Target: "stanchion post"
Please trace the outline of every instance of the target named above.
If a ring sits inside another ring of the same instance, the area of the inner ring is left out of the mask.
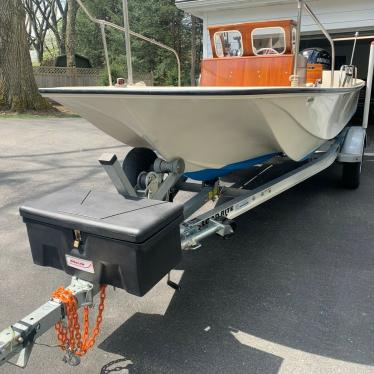
[[[366,91],[364,109],[363,122],[362,127],[366,129],[368,126],[369,117],[371,100],[372,86],[373,80],[374,58],[374,41],[372,41],[370,49],[370,53],[368,71],[367,79],[366,84]]]
[[[123,9],[124,27],[125,39],[126,53],[127,63],[128,81],[128,85],[133,85],[133,80],[132,59],[131,47],[130,36],[129,18],[128,13],[128,0],[124,0],[122,1],[123,5]]]

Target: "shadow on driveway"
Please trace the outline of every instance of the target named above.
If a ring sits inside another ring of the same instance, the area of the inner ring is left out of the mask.
[[[180,269],[185,271],[180,283],[182,290],[174,295],[165,315],[136,313],[98,346],[103,350],[124,356],[119,365],[132,373],[278,373],[286,360],[293,360],[293,372],[313,372],[313,363],[325,374],[324,368],[331,368],[334,373],[340,366],[348,372],[374,372],[374,368],[365,367],[374,363],[373,342],[373,314],[374,296],[371,289],[374,279],[374,228],[372,209],[367,207],[374,207],[373,187],[374,163],[365,164],[362,188],[357,191],[344,190],[339,186],[340,168],[338,164],[326,171],[254,210],[238,219],[238,231],[228,242],[216,237],[206,240],[201,250],[185,253]],[[116,363],[108,363],[103,373],[116,370]]]

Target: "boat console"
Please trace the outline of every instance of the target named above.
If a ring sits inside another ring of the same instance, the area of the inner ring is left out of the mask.
[[[290,78],[294,71],[296,48],[296,22],[292,20],[272,20],[274,21],[247,22],[214,26],[208,27],[213,57],[202,60],[200,86],[243,86],[260,87],[291,86]],[[307,58],[300,53],[297,60],[297,74],[299,78],[299,84],[303,85],[307,83],[314,84],[322,79],[322,64],[307,64]]]

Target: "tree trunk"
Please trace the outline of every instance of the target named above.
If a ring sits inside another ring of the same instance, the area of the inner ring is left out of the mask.
[[[75,67],[76,65],[75,56],[76,22],[77,8],[77,4],[75,0],[68,0],[67,20],[66,31],[66,49],[67,67]]]
[[[57,7],[58,11],[61,16],[61,30],[59,30],[59,27],[56,12],[54,11],[51,18],[53,25],[53,31],[56,37],[61,55],[67,54],[66,53],[66,42],[65,44],[66,37],[67,15],[67,9],[68,5],[61,0],[55,0],[55,3]]]
[[[66,22],[63,22],[62,27],[62,31],[59,44],[60,54],[62,55],[66,54]]]
[[[196,62],[196,20],[195,16],[191,15],[191,65],[190,74],[191,86],[195,86],[195,82]]]
[[[57,45],[58,46],[60,55],[65,54],[65,45],[66,23],[66,10],[61,2],[56,0],[57,9],[60,13],[62,19],[58,19],[56,14],[56,10],[53,6],[50,18],[48,21],[49,23],[49,27],[52,31],[55,37]],[[59,27],[59,23],[61,23],[61,27]]]
[[[36,51],[39,64],[42,64],[44,56],[44,45],[38,45],[35,49]]]
[[[46,100],[43,99],[39,93],[35,82],[27,38],[25,23],[25,13],[21,0],[1,0],[0,3],[0,99],[0,109],[20,112],[28,110],[42,110],[50,107]]]

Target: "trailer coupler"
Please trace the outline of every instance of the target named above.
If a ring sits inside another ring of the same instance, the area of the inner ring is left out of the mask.
[[[27,316],[21,320],[0,332],[0,366],[7,362],[23,368],[26,367],[36,339],[65,318],[66,314],[64,303],[60,300],[52,297],[50,300]],[[73,295],[76,301],[76,308],[78,309],[83,306],[91,306],[93,303],[93,296],[99,292],[99,286],[83,280],[73,277],[71,284],[65,289]],[[64,361],[72,365],[79,363],[79,359],[67,347]],[[12,358],[18,355],[15,361],[11,361]]]

